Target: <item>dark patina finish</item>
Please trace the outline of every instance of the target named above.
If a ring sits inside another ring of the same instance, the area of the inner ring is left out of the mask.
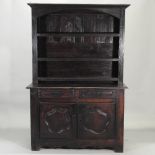
[[[33,73],[33,83],[26,88],[30,88],[31,122],[31,142],[32,150],[38,150],[41,148],[74,148],[78,149],[87,148],[107,148],[115,150],[117,152],[123,152],[124,111],[124,90],[126,87],[123,83],[123,47],[124,37],[125,9],[130,5],[118,5],[68,4],[29,4],[32,9],[32,33]]]

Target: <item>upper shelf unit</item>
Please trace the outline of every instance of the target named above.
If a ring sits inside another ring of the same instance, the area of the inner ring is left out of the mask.
[[[119,78],[119,67],[120,61],[119,52],[120,30],[120,19],[109,14],[96,12],[90,11],[92,12],[80,12],[64,13],[60,12],[54,13],[54,12],[37,17],[37,31],[36,35],[37,45],[37,69],[38,67],[37,75],[37,79],[39,82],[62,81],[68,82],[85,81],[91,81],[110,82],[114,83],[118,82]]]

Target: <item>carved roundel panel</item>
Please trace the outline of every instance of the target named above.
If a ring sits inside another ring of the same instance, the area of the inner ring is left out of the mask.
[[[68,136],[72,135],[72,121],[71,110],[72,108],[68,106],[64,107],[58,106],[50,105],[48,106],[42,106],[40,118],[41,119],[40,126],[41,133],[42,137],[60,138],[68,137]]]
[[[70,125],[71,119],[67,108],[60,108],[62,107],[56,108],[57,107],[53,108],[50,111],[46,112],[45,117],[45,118],[44,122],[48,129],[48,130],[51,134],[55,133],[57,134],[61,134],[67,130],[70,130]]]
[[[96,138],[107,137],[112,135],[114,122],[114,115],[113,106],[109,105],[103,105],[105,106],[98,105],[100,106],[92,105],[88,105],[84,104],[86,105],[81,105],[79,109],[80,113],[79,118],[80,130],[79,132],[81,137]]]
[[[98,108],[91,109],[93,108],[88,108],[88,112],[86,112],[84,119],[84,126],[83,126],[85,131],[90,132],[92,134],[103,134],[105,133],[110,122],[110,119],[107,113]],[[95,123],[97,124],[92,126],[92,122]]]

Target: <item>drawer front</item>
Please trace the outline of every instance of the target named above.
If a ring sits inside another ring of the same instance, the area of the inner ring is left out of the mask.
[[[90,88],[92,89],[80,89],[79,92],[79,98],[82,99],[88,99],[88,98],[92,99],[96,99],[109,98],[114,98],[115,96],[115,91],[113,90],[109,90],[94,88]]]
[[[73,89],[65,89],[63,88],[59,89],[55,88],[57,89],[40,89],[38,90],[38,94],[39,98],[73,98],[74,97],[74,93]]]

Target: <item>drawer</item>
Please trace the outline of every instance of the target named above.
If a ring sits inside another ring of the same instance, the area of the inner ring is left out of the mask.
[[[73,98],[74,97],[74,93],[73,89],[68,89],[60,88],[62,89],[57,88],[55,89],[40,89],[38,90],[38,94],[39,98],[63,98],[61,99],[66,98]]]
[[[114,98],[115,96],[115,90],[110,90],[110,89],[108,90],[95,88],[88,89],[90,88],[86,89],[88,88],[84,89],[80,89],[79,92],[79,98],[82,99],[89,99],[87,98],[92,99],[94,98],[95,99],[110,98]]]

